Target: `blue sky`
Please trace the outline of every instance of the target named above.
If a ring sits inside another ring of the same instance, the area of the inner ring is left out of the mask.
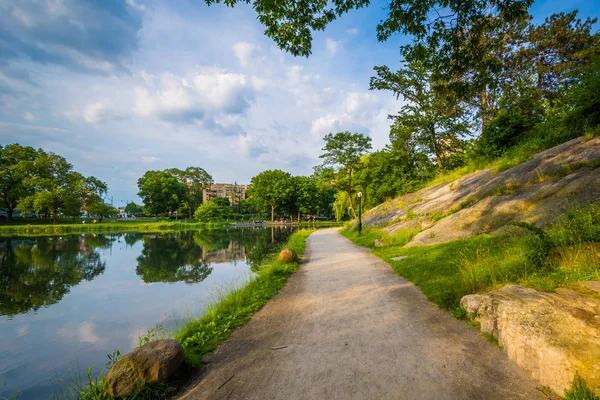
[[[398,45],[409,39],[397,35],[385,43],[377,43],[374,26],[385,16],[384,2],[375,0],[369,8],[352,12],[314,35],[313,54],[310,58],[295,58],[281,51],[266,37],[251,7],[244,5],[231,9],[218,5],[207,7],[202,0],[104,0],[86,1],[64,0],[0,0],[0,144],[18,143],[40,147],[64,156],[82,173],[96,176],[108,183],[116,206],[123,200],[137,198],[137,180],[146,170],[193,166],[203,167],[219,182],[248,183],[252,176],[265,169],[279,168],[295,174],[309,174],[317,163],[324,134],[341,130],[358,131],[370,135],[377,149],[387,144],[389,129],[388,114],[397,112],[401,104],[391,94],[368,91],[368,83],[374,65],[398,66]],[[555,12],[579,9],[582,17],[600,15],[600,1],[538,1],[530,8],[536,23]]]

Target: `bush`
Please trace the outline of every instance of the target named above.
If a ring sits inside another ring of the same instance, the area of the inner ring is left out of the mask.
[[[532,127],[531,119],[517,111],[509,110],[501,110],[497,117],[490,121],[486,126],[477,144],[475,151],[488,160],[501,156],[510,148],[515,146],[518,142]]]

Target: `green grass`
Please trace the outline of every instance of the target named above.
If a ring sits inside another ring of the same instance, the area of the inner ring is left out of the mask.
[[[61,224],[53,225],[49,224],[31,225],[8,225],[0,226],[0,236],[43,236],[72,233],[129,232],[137,231],[142,232],[154,232],[184,230],[190,230],[208,227],[224,226],[226,223],[209,223],[187,222],[147,222],[126,221],[122,222],[106,222],[94,224]]]
[[[411,232],[400,232],[397,237],[388,237],[381,231],[371,227],[364,229],[361,236],[347,226],[340,232],[359,246],[372,248],[373,253],[388,262],[397,273],[415,283],[429,299],[444,309],[456,310],[462,297],[468,294],[494,289],[512,283],[547,291],[563,286],[569,286],[581,281],[600,279],[600,224],[600,203],[593,203],[583,207],[574,209],[566,213],[553,225],[546,232],[550,245],[533,232],[524,229],[514,228],[514,233],[491,236],[485,235],[430,246],[402,247],[411,237]],[[372,244],[375,239],[382,239],[385,246],[376,248]],[[406,256],[404,260],[392,261],[391,257]]]
[[[261,268],[256,276],[246,285],[230,292],[208,308],[206,314],[194,320],[187,322],[175,335],[175,339],[181,343],[185,350],[186,362],[193,366],[199,366],[203,356],[213,350],[215,346],[225,341],[234,329],[246,323],[252,315],[262,308],[283,286],[287,280],[298,268],[298,264],[281,264],[275,255],[270,262]],[[304,254],[306,237],[313,231],[307,230],[301,230],[294,233],[285,246],[294,249],[299,256]]]
[[[363,227],[362,231],[359,235],[358,228],[350,223],[340,230],[342,234],[351,240],[356,244],[362,247],[375,248],[374,241],[379,240],[383,242],[384,247],[395,246],[402,246],[410,241],[419,231],[416,229],[402,229],[390,235],[377,228],[367,227]]]
[[[593,391],[589,388],[585,381],[577,374],[573,383],[570,389],[565,392],[565,400],[600,400],[600,396],[595,395]]]
[[[243,287],[237,288],[222,296],[213,304],[208,306],[205,314],[189,320],[175,332],[169,334],[181,343],[185,350],[185,362],[193,368],[201,365],[202,357],[213,350],[217,345],[223,343],[229,336],[233,330],[243,325],[273,297],[283,286],[287,280],[299,267],[299,263],[283,264],[276,259],[278,254],[274,254],[271,260],[260,268],[259,272]],[[95,380],[89,368],[83,384],[74,386],[74,391],[78,393],[79,399],[90,400],[109,400],[103,373]],[[174,390],[170,385],[146,385],[138,392],[125,400],[133,400],[167,399]],[[293,248],[300,258],[303,254],[306,246],[306,239],[314,230],[303,229],[293,233],[286,244],[280,248]],[[147,336],[139,338],[140,346],[157,337],[157,332],[162,331],[162,326],[149,330]]]

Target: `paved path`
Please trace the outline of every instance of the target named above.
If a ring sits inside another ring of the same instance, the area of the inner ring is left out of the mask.
[[[395,274],[387,264],[346,240],[333,229],[317,231],[309,237],[307,247],[308,259],[277,296],[273,299],[242,328],[234,332],[229,341],[206,358],[207,364],[197,384],[182,397],[186,400],[197,399],[405,399],[409,400],[428,399],[545,399],[536,384],[497,347],[483,339],[476,330],[430,303],[415,286]]]

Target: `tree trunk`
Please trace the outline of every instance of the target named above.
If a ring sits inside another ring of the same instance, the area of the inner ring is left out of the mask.
[[[300,224],[300,212],[298,209],[297,218],[298,224]]]
[[[12,206],[8,205],[8,209],[6,221],[8,223],[12,222],[12,215],[14,210],[14,206],[10,207]]]
[[[275,222],[274,221],[274,213],[275,207],[273,206],[271,206],[271,223]]]
[[[480,110],[482,119],[481,132],[483,132],[488,120],[487,115],[488,111],[487,110],[487,100],[488,102],[486,88],[484,87],[482,91],[481,98]]]

